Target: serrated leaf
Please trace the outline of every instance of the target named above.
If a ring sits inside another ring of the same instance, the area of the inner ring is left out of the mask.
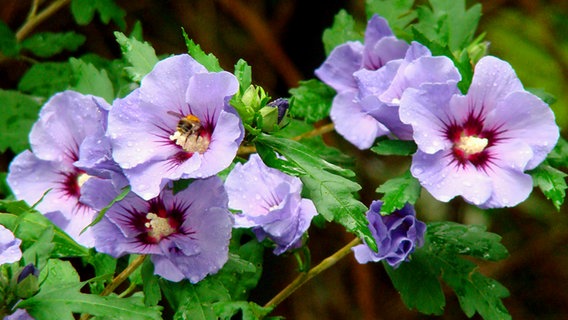
[[[348,178],[355,177],[353,172],[331,164],[323,160],[310,149],[298,142],[263,134],[257,137],[255,141],[257,145],[265,145],[284,157],[290,164],[294,164],[306,173],[298,175],[304,185],[303,194],[314,202],[318,212],[329,221],[335,221],[346,227],[350,232],[354,232],[366,242],[372,249],[376,251],[376,243],[370,232],[365,214],[367,210],[366,206],[354,198],[354,193],[361,189],[359,185]]]
[[[477,25],[481,16],[481,4],[475,4],[466,10],[466,0],[429,0],[430,8],[424,5],[417,8],[419,22],[413,26],[429,39],[448,47],[452,52],[464,50],[472,40],[477,28]]]
[[[215,312],[213,308],[214,303],[222,301],[230,301],[231,298],[229,293],[221,282],[212,277],[207,277],[196,284],[192,284],[187,281],[183,281],[176,283],[170,282],[160,279],[160,286],[166,298],[171,305],[175,312],[173,319],[190,319],[201,320],[216,319]]]
[[[28,135],[34,122],[37,120],[41,103],[38,99],[21,93],[16,91],[10,91],[0,90],[0,100],[2,104],[2,111],[0,114],[0,126],[3,128],[0,137],[0,153],[10,149],[15,153],[19,153],[29,148]]]
[[[442,315],[445,305],[445,298],[439,279],[439,275],[436,269],[433,270],[430,265],[430,255],[424,250],[418,249],[413,253],[409,262],[405,262],[401,264],[395,269],[386,263],[383,263],[385,269],[397,291],[399,292],[404,303],[410,309],[415,308],[420,312],[426,314]]]
[[[377,145],[372,147],[370,150],[380,155],[397,155],[404,156],[411,155],[415,153],[417,149],[417,145],[414,141],[396,140],[381,140]]]
[[[234,67],[234,74],[239,82],[239,92],[242,96],[247,89],[248,89],[252,82],[252,69],[245,60],[239,59]]]
[[[49,260],[48,266],[40,274],[40,291],[34,296],[21,302],[18,307],[24,308],[37,320],[74,319],[73,313],[86,313],[101,317],[110,317],[114,319],[161,319],[160,307],[144,307],[141,297],[137,296],[126,298],[119,298],[115,296],[102,296],[90,294],[84,294],[79,291],[86,284],[79,281],[79,276],[69,262],[58,260]]]
[[[348,41],[361,41],[363,38],[363,34],[357,31],[355,27],[355,19],[344,10],[340,10],[338,14],[334,17],[334,21],[332,27],[328,28],[323,32],[323,36],[322,38],[326,55],[328,55],[335,47]]]
[[[220,67],[218,59],[211,53],[207,54],[201,49],[200,45],[196,44],[193,40],[190,39],[188,35],[182,27],[183,38],[184,37],[186,45],[188,49],[188,53],[198,62],[204,66],[208,71],[213,72],[217,72],[224,70]]]
[[[65,50],[74,51],[86,41],[86,37],[80,34],[73,32],[56,33],[48,32],[44,32],[40,33],[37,33],[22,41],[21,47],[30,51],[35,55],[41,57],[50,57]]]
[[[120,32],[115,32],[114,35],[121,48],[121,51],[124,57],[131,65],[131,67],[127,67],[126,70],[132,79],[134,81],[139,82],[144,76],[150,72],[159,60],[155,53],[154,48],[146,42],[142,42],[133,38],[129,38]]]
[[[568,142],[562,137],[560,137],[556,145],[553,149],[548,155],[546,159],[547,162],[554,167],[560,168],[561,167],[568,167]]]
[[[94,65],[85,62],[79,59],[71,58],[70,62],[76,82],[72,88],[75,91],[85,94],[89,94],[101,97],[111,104],[114,99],[114,91],[112,83],[109,78],[107,72],[104,70],[98,70]]]
[[[18,90],[27,93],[43,97],[50,97],[56,93],[63,91],[72,85],[72,69],[69,63],[51,62],[33,64],[30,69],[28,69],[21,79],[18,85]]]
[[[383,204],[381,208],[381,214],[388,214],[396,210],[398,210],[404,207],[406,203],[414,204],[420,196],[421,188],[419,181],[411,175],[410,171],[406,171],[401,177],[394,178],[387,181],[379,187],[376,191],[385,195],[382,198]]]
[[[396,35],[405,37],[403,31],[417,16],[417,12],[412,9],[415,0],[365,0],[365,9],[367,17],[369,20],[375,13],[383,17],[388,21],[391,28]]]
[[[486,231],[486,226],[474,225],[464,225],[452,222],[437,222],[428,224],[427,234],[432,247],[435,252],[466,255],[490,261],[499,261],[509,256],[508,251],[500,242],[502,236]]]
[[[109,255],[101,253],[95,252],[90,252],[90,255],[84,258],[86,262],[92,265],[95,271],[95,276],[97,280],[93,280],[89,282],[91,293],[99,294],[103,291],[106,284],[112,280],[112,277],[115,272],[117,264],[117,260]]]
[[[76,22],[80,25],[86,25],[90,23],[94,17],[95,12],[98,12],[103,23],[108,24],[112,20],[118,25],[121,30],[125,29],[126,25],[124,18],[126,12],[122,9],[112,0],[72,0],[71,5],[71,11]]]
[[[533,179],[533,184],[539,187],[547,199],[551,200],[558,211],[565,200],[567,186],[565,178],[567,174],[545,163],[544,163],[529,172]]]
[[[158,304],[162,297],[160,288],[158,280],[158,277],[154,275],[154,266],[150,259],[146,259],[143,264],[141,268],[141,273],[143,285],[144,299],[144,304],[147,306],[153,306]]]
[[[300,81],[299,87],[290,89],[289,91],[291,95],[289,111],[292,117],[302,118],[309,123],[313,123],[326,118],[329,114],[331,107],[332,101],[336,94],[334,90],[319,80],[313,79],[306,81]]]
[[[0,19],[0,53],[8,57],[14,57],[18,55],[20,48],[14,32]]]

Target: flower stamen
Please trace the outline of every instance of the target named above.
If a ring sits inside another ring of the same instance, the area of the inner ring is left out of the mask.
[[[455,148],[462,150],[466,156],[476,154],[482,152],[487,146],[490,141],[486,138],[482,138],[475,136],[466,136],[462,135],[459,141],[455,144]]]
[[[154,213],[148,212],[146,216],[147,222],[143,225],[149,230],[147,231],[149,237],[158,241],[172,234],[176,231],[170,224],[168,219],[161,217]]]
[[[190,114],[180,118],[175,131],[169,138],[172,142],[173,141],[187,152],[193,153],[197,152],[202,154],[207,150],[210,142],[209,137],[204,133],[203,127],[199,118]]]

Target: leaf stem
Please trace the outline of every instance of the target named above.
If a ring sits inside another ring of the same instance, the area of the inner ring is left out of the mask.
[[[329,268],[346,256],[351,252],[351,248],[362,243],[360,238],[356,238],[349,243],[311,269],[307,273],[302,273],[267,303],[265,304],[264,308],[274,308],[309,280],[325,270]]]
[[[36,15],[35,13],[37,10],[38,1],[34,1],[32,4],[32,7],[28,16],[24,24],[16,33],[16,40],[20,41],[30,34],[34,28],[52,15],[60,9],[69,3],[72,0],[56,0],[43,10]]]

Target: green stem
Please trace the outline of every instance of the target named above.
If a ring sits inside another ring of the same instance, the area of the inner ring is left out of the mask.
[[[325,259],[306,273],[302,273],[285,288],[263,306],[266,308],[274,308],[308,281],[320,273],[329,268],[346,256],[351,252],[351,248],[362,243],[360,238],[356,238],[333,254]]]
[[[52,15],[60,9],[69,3],[72,0],[56,0],[43,10],[36,15],[35,12],[37,9],[37,1],[34,1],[32,5],[32,9],[29,14],[27,19],[23,26],[17,31],[16,36],[16,40],[20,41],[30,34],[34,28]]]

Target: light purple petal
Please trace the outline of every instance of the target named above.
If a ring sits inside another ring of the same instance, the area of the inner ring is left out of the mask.
[[[44,160],[67,161],[73,162],[77,159],[80,143],[88,136],[94,134],[102,128],[104,128],[104,120],[107,112],[99,106],[106,104],[104,100],[89,95],[85,95],[72,91],[64,91],[53,96],[41,109],[39,119],[33,126],[30,135],[30,142],[32,150],[37,157]]]
[[[207,72],[207,70],[190,56],[186,54],[182,54],[167,58],[157,63],[151,72],[142,79],[140,89],[140,99],[155,105],[155,108],[161,110],[174,110],[179,112],[186,104],[186,94],[190,79],[194,76],[198,74]]]
[[[12,263],[16,262],[20,260],[22,256],[22,252],[20,248],[21,240],[15,237],[11,230],[7,229],[2,225],[0,225],[0,265],[7,263]]]
[[[513,92],[502,100],[496,108],[487,114],[486,121],[488,127],[497,127],[505,132],[504,138],[509,139],[520,139],[532,148],[532,158],[529,159],[524,169],[529,170],[533,169],[545,159],[547,155],[556,144],[559,137],[559,132],[558,127],[555,123],[554,114],[550,108],[541,100],[529,92]]]
[[[356,146],[360,149],[367,149],[372,146],[376,138],[387,134],[389,131],[371,115],[363,109],[363,107],[356,99],[355,93],[351,92],[347,92],[338,95],[334,98],[331,111],[330,116],[335,125],[335,130],[347,140]]]
[[[170,281],[177,282],[181,281],[185,278],[184,274],[179,270],[178,266],[172,261],[166,257],[161,255],[152,255],[151,258],[152,262],[154,265],[154,273]]]
[[[335,47],[325,61],[319,68],[315,70],[315,75],[321,80],[333,88],[339,93],[346,90],[352,90],[356,88],[356,84],[353,78],[353,73],[362,68],[363,45],[359,42],[351,42],[353,41]]]
[[[389,36],[393,36],[392,30],[390,28],[387,20],[384,18],[376,14],[374,14],[368,22],[365,32],[365,44],[373,45],[383,38]]]
[[[84,229],[93,221],[96,212],[91,210],[86,210],[74,215],[71,219],[67,218],[61,211],[55,211],[45,214],[46,217],[70,236],[74,240],[78,243],[86,247],[91,248],[95,246],[95,237],[91,228]]]
[[[486,56],[479,60],[475,67],[473,79],[467,95],[471,102],[475,102],[471,107],[478,112],[483,108],[487,112],[493,109],[497,106],[497,102],[504,98],[510,93],[518,91],[524,91],[523,86],[510,65],[506,62],[491,56]]]
[[[461,195],[467,200],[475,205],[479,205],[487,201],[491,195],[493,187],[491,177],[482,171],[475,169],[472,165],[468,165],[462,168],[458,164],[450,162],[452,159],[447,152],[441,151],[434,154],[428,154],[418,150],[413,157],[411,168],[412,175],[418,179],[423,187],[437,199],[446,202],[450,200],[456,196]]]
[[[393,60],[385,64],[382,68],[375,70],[362,69],[354,73],[354,76],[356,80],[360,96],[364,97],[368,95],[372,95],[379,96],[385,92],[391,84],[403,60]]]
[[[224,109],[225,105],[226,97],[230,97],[236,93],[239,87],[238,82],[234,75],[224,71],[216,73],[204,73],[194,75],[189,81],[185,98],[189,108],[189,113],[198,117],[201,121],[216,125],[220,112]],[[186,111],[184,107],[183,111]]]
[[[4,317],[3,320],[34,320],[34,318],[28,313],[26,309],[15,309],[17,310],[13,313]]]
[[[404,41],[392,36],[384,37],[374,44],[369,44],[365,43],[365,49],[363,53],[363,64],[366,69],[373,70],[381,68],[390,61],[404,58],[409,45]]]
[[[493,181],[493,189],[492,196],[484,203],[478,206],[482,208],[493,208],[510,207],[515,206],[527,199],[533,189],[533,185],[531,176],[519,171],[506,168],[497,168],[492,172],[496,177]]]

